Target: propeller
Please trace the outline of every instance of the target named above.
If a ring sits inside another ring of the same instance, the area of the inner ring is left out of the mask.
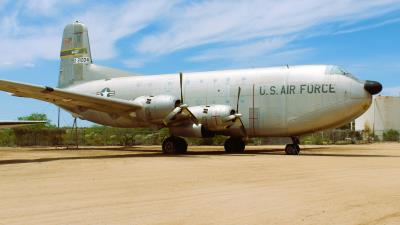
[[[236,109],[236,113],[239,113],[239,103],[241,91],[241,87],[239,85],[238,89],[237,100]]]
[[[183,76],[182,72],[179,73],[180,85],[180,96],[181,104],[183,104],[183,99],[184,101],[183,96]]]
[[[241,119],[242,114],[239,113],[239,104],[241,91],[241,87],[239,85],[238,89],[237,100],[236,108],[236,112],[234,122],[237,120],[239,120],[240,124],[240,129],[242,133],[246,136],[247,136],[247,132],[246,131],[242,120]]]
[[[189,116],[190,119],[196,124],[198,124],[198,122],[195,116],[188,110],[188,106],[184,104],[183,103],[184,100],[183,95],[183,76],[182,72],[179,73],[180,91],[180,104],[175,106],[177,107],[176,108],[168,114],[164,120],[163,121],[165,126],[169,126],[174,120],[175,122],[177,118],[180,114],[184,113]]]
[[[225,118],[224,117],[224,121],[229,121],[236,122],[237,119],[241,119],[239,118],[243,115],[239,113],[239,104],[241,91],[241,87],[239,85],[238,90],[236,106],[236,111],[231,112],[231,115],[230,115]]]

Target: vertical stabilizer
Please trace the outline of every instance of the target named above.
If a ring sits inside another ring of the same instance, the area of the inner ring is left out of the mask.
[[[87,79],[85,76],[88,72],[88,68],[92,62],[88,33],[86,26],[82,23],[77,21],[67,25],[64,29],[62,41],[62,45],[60,55],[61,59],[60,68],[59,84],[57,85],[61,88],[66,87],[75,83],[78,83]]]
[[[128,72],[93,64],[92,63],[92,59],[87,26],[78,21],[67,25],[64,29],[62,40],[60,56],[61,60],[60,65],[60,70],[58,88],[64,88],[75,84],[79,84],[95,80],[104,79],[109,79],[121,77],[126,77],[134,75],[138,75]]]

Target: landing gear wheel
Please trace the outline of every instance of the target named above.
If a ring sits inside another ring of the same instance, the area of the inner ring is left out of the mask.
[[[187,147],[188,145],[186,141],[185,140],[185,139],[177,137],[176,137],[178,145],[177,153],[179,154],[183,154],[187,153]]]
[[[240,138],[235,138],[231,137],[226,140],[224,144],[225,151],[228,153],[243,153],[245,149],[245,145],[244,141]]]
[[[165,139],[162,144],[162,150],[164,154],[183,154],[187,152],[187,143],[183,138],[175,137],[172,136]]]
[[[285,148],[285,153],[288,155],[298,155],[300,151],[300,147],[296,144],[287,144]]]

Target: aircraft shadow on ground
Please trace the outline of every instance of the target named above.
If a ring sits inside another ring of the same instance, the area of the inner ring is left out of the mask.
[[[39,148],[30,150],[28,151],[37,152],[49,151],[60,150],[64,150],[69,151],[80,150],[84,151],[88,150],[88,151],[92,150],[99,151],[108,151],[127,152],[153,152],[158,153],[161,151],[159,150],[153,150],[137,149],[141,147],[138,147],[133,146],[131,147],[116,147],[106,148],[90,147],[86,147],[77,149],[73,147],[69,148],[67,148],[63,147],[55,149],[43,149]]]
[[[80,160],[103,159],[134,158],[157,157],[168,157],[183,158],[203,156],[213,156],[236,157],[252,156],[263,155],[286,155],[282,149],[266,149],[248,150],[242,154],[229,154],[222,151],[209,151],[187,152],[187,154],[181,155],[165,155],[159,150],[128,149],[123,148],[119,149],[105,149],[93,148],[91,149],[81,149],[84,150],[106,151],[133,152],[138,152],[140,153],[125,154],[127,153],[119,154],[106,155],[88,156],[74,156],[58,157],[54,157],[31,159],[16,159],[0,160],[0,165],[18,164],[27,163],[39,163],[56,161],[69,160]],[[379,155],[353,154],[331,153],[327,153],[315,152],[312,150],[317,150],[322,148],[307,148],[298,156],[287,156],[290,157],[308,157],[312,156],[329,157],[375,157],[379,158],[392,157],[400,157],[400,156],[390,155]],[[67,151],[74,151],[75,153],[80,150],[64,150]]]

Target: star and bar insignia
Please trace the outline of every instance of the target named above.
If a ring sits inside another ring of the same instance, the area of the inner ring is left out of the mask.
[[[98,92],[95,94],[103,97],[110,97],[115,95],[115,91],[111,91],[111,89],[109,88],[105,88],[103,89],[99,92]]]

